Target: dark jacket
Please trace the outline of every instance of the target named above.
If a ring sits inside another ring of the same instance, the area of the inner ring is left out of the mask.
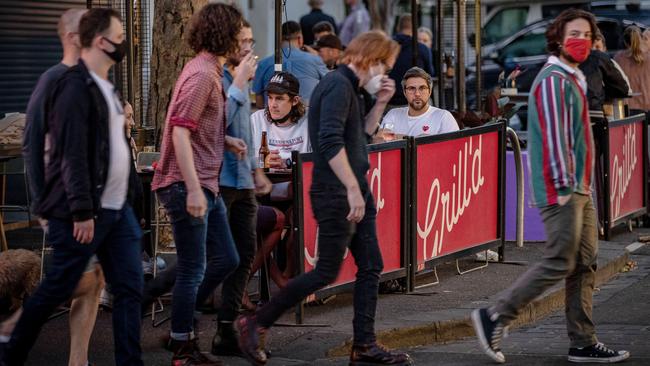
[[[337,28],[335,19],[331,16],[325,13],[320,9],[312,9],[310,13],[307,14],[300,18],[300,24],[302,31],[304,42],[304,44],[308,45],[312,45],[314,42],[314,35],[312,29],[316,24],[322,21],[326,21],[330,23],[333,27],[336,34],[337,32]]]
[[[589,109],[602,111],[603,102],[616,98],[623,98],[628,96],[629,86],[622,73],[622,71],[617,68],[609,55],[600,51],[592,50],[586,61],[578,66],[585,75],[587,82],[587,94]]]
[[[319,83],[312,94],[308,116],[309,126],[309,135],[313,151],[313,159],[314,165],[312,181],[312,187],[325,186],[339,186],[344,189],[343,184],[335,174],[329,165],[329,161],[337,155],[341,149],[345,148],[349,163],[358,181],[362,192],[367,192],[368,186],[366,175],[369,168],[367,144],[370,138],[365,132],[365,116],[371,107],[369,95],[359,87],[359,80],[351,69],[345,65],[340,65],[337,69],[327,74]]]
[[[45,109],[50,93],[58,79],[69,69],[64,63],[59,63],[49,69],[40,76],[27,105],[25,127],[23,134],[23,140],[22,149],[25,168],[30,196],[30,211],[36,215],[45,186],[44,167],[46,123]]]
[[[93,79],[84,63],[80,60],[78,65],[72,67],[58,80],[47,104],[47,127],[52,143],[49,162],[46,168],[44,197],[38,209],[38,214],[47,219],[54,218],[77,221],[82,221],[94,218],[101,208],[101,198],[108,174],[110,150],[109,135],[109,108],[98,86]],[[130,164],[130,174],[127,201],[132,203],[138,191],[137,177],[134,165]]]
[[[396,82],[396,91],[389,103],[392,105],[406,105],[407,101],[405,97],[401,86],[401,82],[406,71],[414,66],[412,60],[413,55],[412,38],[413,37],[402,34],[398,34],[394,36],[394,40],[400,44],[401,48],[395,63],[391,71],[388,75]],[[418,53],[417,66],[421,68],[433,77],[434,75],[431,50],[425,45],[418,42]]]

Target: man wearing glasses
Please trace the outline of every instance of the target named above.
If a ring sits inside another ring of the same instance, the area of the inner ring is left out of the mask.
[[[429,104],[432,88],[432,79],[430,75],[422,69],[418,67],[412,67],[405,74],[401,82],[404,94],[409,106],[391,109],[382,120],[381,129],[378,135],[386,141],[392,140],[395,136],[399,137],[404,135],[409,136],[432,135],[451,132],[459,130],[458,124],[450,112],[434,107]]]

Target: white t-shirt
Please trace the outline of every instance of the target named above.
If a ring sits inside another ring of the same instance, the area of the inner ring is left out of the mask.
[[[291,151],[298,151],[302,153],[311,152],[311,145],[309,139],[307,114],[296,123],[285,126],[279,126],[269,121],[265,115],[265,110],[259,110],[252,114],[251,118],[253,139],[254,143],[254,150],[257,154],[261,145],[262,132],[266,130],[268,143],[270,151],[278,150],[280,155],[283,160],[291,159]],[[290,160],[287,166],[291,167]]]
[[[430,135],[434,135],[451,132],[460,130],[454,116],[450,112],[429,105],[427,111],[420,116],[414,117],[408,115],[409,107],[394,108],[387,113],[384,117],[381,124],[382,129],[386,123],[393,124],[393,131],[397,134],[411,136]]]
[[[130,152],[125,137],[125,125],[126,121],[124,112],[120,101],[112,84],[95,73],[91,71],[90,74],[98,85],[104,97],[109,109],[109,152],[110,150],[108,173],[107,178],[101,200],[101,206],[105,209],[118,210],[122,209],[126,200],[128,188],[128,183],[130,171]]]

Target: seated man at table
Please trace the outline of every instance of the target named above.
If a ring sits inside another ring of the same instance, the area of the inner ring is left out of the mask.
[[[378,141],[390,141],[396,137],[409,136],[432,135],[451,132],[459,130],[458,124],[450,112],[431,106],[429,102],[432,90],[432,77],[420,67],[413,67],[405,73],[401,83],[404,94],[409,106],[391,109],[383,118],[378,136]]]
[[[292,166],[291,155],[292,150],[304,153],[312,151],[309,140],[307,118],[304,105],[299,95],[300,84],[295,76],[286,72],[279,72],[272,77],[265,91],[268,95],[268,102],[265,108],[252,114],[251,118],[254,147],[254,151],[260,151],[262,131],[267,133],[267,141],[270,149],[269,164],[271,171],[287,173],[287,181],[273,184],[270,198],[274,206],[260,206],[258,210],[258,234],[262,239],[262,244],[255,257],[250,274],[255,273],[262,265],[264,260],[280,241],[285,221],[285,212],[290,211],[292,195],[290,170]],[[276,262],[272,261],[269,271],[271,279],[280,287],[284,287],[293,271],[291,257],[291,238],[285,241],[287,258],[284,272],[281,272]],[[245,297],[243,305],[250,308],[252,304]]]

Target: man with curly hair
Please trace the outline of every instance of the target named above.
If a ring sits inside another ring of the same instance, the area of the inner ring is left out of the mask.
[[[595,152],[586,94],[588,81],[578,67],[588,58],[597,29],[594,16],[582,10],[569,9],[562,12],[546,30],[547,50],[551,53],[546,64],[538,74],[531,88],[528,113],[528,138],[529,164],[534,204],[539,207],[548,238],[540,261],[531,267],[508,289],[500,295],[494,306],[475,310],[470,315],[483,352],[498,364],[506,361],[500,346],[508,327],[525,307],[557,282],[565,280],[565,307],[567,330],[570,343],[567,361],[578,363],[594,362],[611,363],[623,361],[630,356],[629,352],[610,349],[598,341],[592,316],[592,298],[594,289],[598,246],[596,216],[592,199],[592,183]]]
[[[161,150],[161,157],[156,168],[152,186],[170,218],[177,252],[177,272],[172,302],[171,330],[168,348],[173,351],[172,365],[221,365],[219,361],[212,360],[200,352],[193,324],[195,305],[204,301],[213,291],[239,264],[239,257],[229,227],[226,208],[219,191],[220,170],[226,148],[242,158],[246,155],[247,147],[243,140],[226,136],[226,101],[222,83],[223,67],[228,57],[239,52],[238,37],[243,24],[242,15],[234,6],[219,3],[206,5],[192,18],[188,42],[197,55],[186,64],[177,81],[168,110]]]

